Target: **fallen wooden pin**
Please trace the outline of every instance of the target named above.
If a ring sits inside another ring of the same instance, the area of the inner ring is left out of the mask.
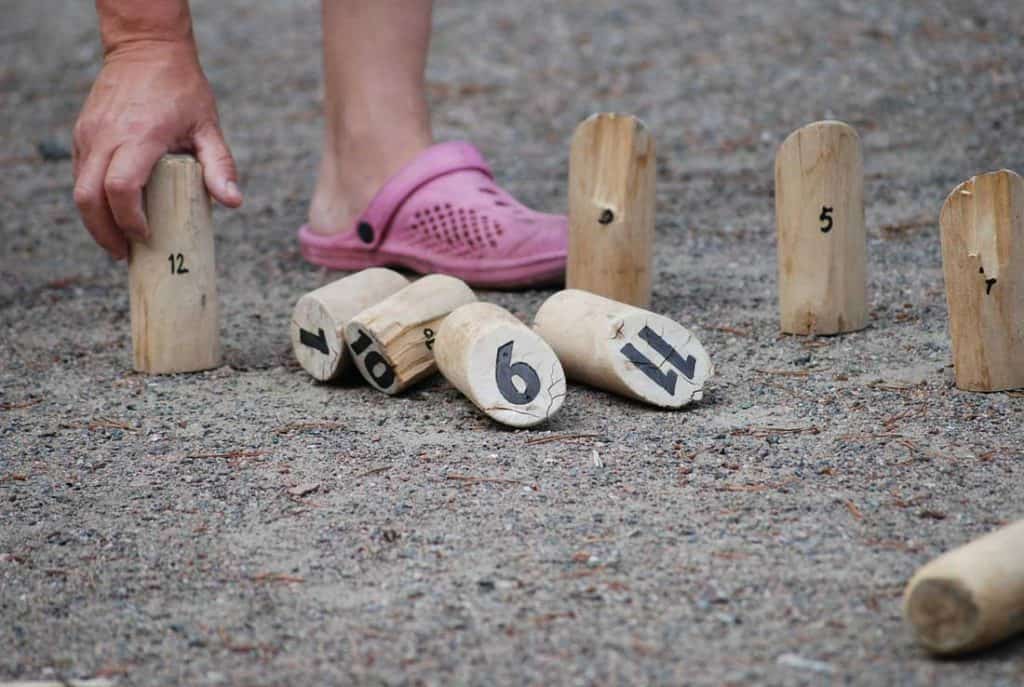
[[[357,368],[365,379],[378,390],[391,395],[397,394],[437,371],[433,350],[436,334],[442,321],[456,308],[477,301],[474,293],[464,282],[453,277],[436,274],[424,277],[354,316],[344,328],[346,342]]]
[[[1024,519],[994,532],[941,556],[919,570],[908,585],[904,597],[904,616],[913,629],[920,644],[930,652],[941,655],[961,654],[985,648],[1024,630]]]
[[[802,335],[830,335],[860,330],[867,326],[866,236],[863,193],[863,164],[859,137],[854,129],[842,122],[824,121],[808,125],[791,134],[778,149],[775,167],[775,184],[778,239],[778,284],[782,333]]]
[[[566,392],[565,373],[553,350],[542,338],[505,309],[489,303],[472,303],[461,307],[451,313],[440,326],[434,347],[434,353],[438,367],[444,377],[483,412],[498,422],[515,427],[530,427],[545,421],[561,409]]]
[[[652,251],[654,236],[656,165],[655,142],[644,124],[637,118],[627,115],[602,113],[591,116],[578,126],[571,145],[569,181],[569,218],[570,228],[566,283],[568,288],[585,290],[636,306],[647,307],[651,299]]]
[[[144,192],[145,205],[150,234],[147,240],[131,240],[129,264],[131,326],[134,370],[150,374],[166,374],[207,370],[221,365],[221,352],[215,258],[210,200],[203,181],[202,167],[193,157],[185,155],[166,155],[156,164]]]
[[[1012,171],[1003,170],[971,178],[956,188],[944,203],[940,218],[943,262],[956,383],[959,388],[970,391],[991,392],[1024,388],[1024,180]]]
[[[290,332],[295,357],[304,370],[319,381],[335,380],[352,367],[352,359],[344,340],[344,328],[352,318],[367,308],[380,302],[409,285],[409,280],[396,272],[383,268],[370,268],[328,284],[305,295],[299,299],[293,311]]]
[[[565,290],[552,296],[540,307],[533,328],[554,349],[569,379],[665,408],[678,408],[703,397],[704,384],[715,372],[709,356],[697,338],[685,328],[667,317],[583,291]]]

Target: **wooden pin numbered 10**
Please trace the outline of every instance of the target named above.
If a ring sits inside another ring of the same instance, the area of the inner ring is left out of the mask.
[[[534,330],[551,345],[561,362],[569,379],[661,407],[678,408],[703,397],[704,385],[715,372],[709,356],[697,338],[683,326],[664,316],[579,290],[566,290],[552,296],[542,305],[535,319]]]
[[[566,392],[566,379],[561,365],[553,350],[543,339],[505,309],[489,303],[473,303],[458,308],[443,321],[437,336],[434,351],[438,367],[444,377],[482,411],[497,422],[514,427],[530,427],[546,421],[561,408]]]
[[[397,394],[437,371],[433,350],[438,328],[446,316],[460,306],[475,302],[476,298],[470,287],[457,278],[436,274],[421,278],[379,303],[370,307],[353,317],[345,327],[345,340],[358,370],[374,388],[391,395]]]
[[[344,328],[353,317],[367,308],[380,302],[409,285],[409,280],[397,272],[383,268],[370,268],[328,284],[301,297],[293,310],[290,330],[293,350],[298,362],[311,376],[320,381],[328,381],[338,378],[351,367],[352,359],[344,341]]]

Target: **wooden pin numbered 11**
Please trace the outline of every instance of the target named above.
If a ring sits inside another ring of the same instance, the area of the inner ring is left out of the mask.
[[[345,340],[358,370],[374,388],[391,395],[397,394],[437,371],[433,350],[437,331],[443,319],[456,308],[477,301],[474,293],[464,282],[453,277],[436,274],[421,278],[379,303],[355,315],[345,327]]]
[[[458,308],[444,320],[437,335],[434,351],[438,367],[444,377],[482,411],[497,422],[514,427],[530,427],[546,421],[561,408],[566,392],[566,379],[561,365],[553,350],[542,338],[505,309],[489,303],[472,303]]]
[[[165,374],[201,371],[221,366],[221,353],[215,255],[210,200],[203,181],[202,167],[193,157],[185,155],[167,155],[157,162],[143,194],[150,233],[148,240],[131,240],[129,263],[131,323],[134,370],[150,374]]]
[[[567,290],[555,294],[544,303],[536,315],[534,329],[554,349],[569,379],[664,408],[678,408],[703,397],[704,385],[715,372],[709,356],[697,338],[683,326],[664,316],[579,290]]]
[[[352,359],[344,341],[344,328],[352,318],[367,308],[380,302],[409,285],[409,280],[397,272],[383,268],[370,268],[328,284],[301,297],[294,308],[290,330],[293,350],[298,362],[311,376],[320,381],[335,380],[351,367]]]

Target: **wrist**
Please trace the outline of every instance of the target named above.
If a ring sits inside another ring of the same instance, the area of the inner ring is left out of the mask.
[[[101,36],[105,55],[126,50],[135,46],[164,46],[170,49],[195,53],[196,49],[192,31],[191,18],[187,0],[150,0],[144,3],[133,0],[96,0]]]

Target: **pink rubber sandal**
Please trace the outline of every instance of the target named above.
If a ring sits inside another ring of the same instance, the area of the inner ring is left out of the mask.
[[[349,231],[333,235],[316,234],[305,224],[298,233],[302,255],[311,263],[339,270],[354,271],[377,266],[399,266],[421,273],[450,274],[478,287],[512,288],[552,284],[564,278],[568,238],[567,217],[540,213],[530,210],[496,185],[486,161],[475,147],[465,142],[447,142],[430,147],[388,181]]]

